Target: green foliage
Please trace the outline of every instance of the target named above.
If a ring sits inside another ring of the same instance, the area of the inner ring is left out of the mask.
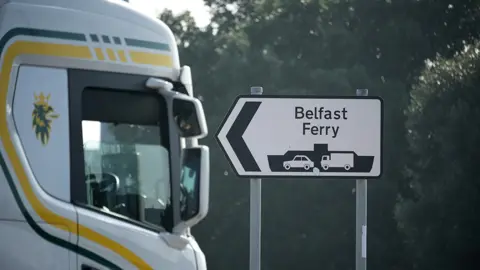
[[[480,141],[480,93],[477,89],[480,85],[480,42],[469,46],[462,52],[449,59],[438,57],[432,62],[428,62],[411,93],[412,101],[407,111],[408,120],[406,124],[411,152],[414,158],[407,168],[411,183],[419,197],[415,200],[404,200],[396,210],[400,228],[407,234],[415,265],[420,269],[456,269],[461,261],[462,269],[479,269],[476,253],[480,248],[480,235],[476,231],[480,224],[480,179],[477,175]]]
[[[444,268],[437,265],[436,244],[444,233],[454,234],[452,230],[426,231],[425,226],[433,219],[422,213],[422,209],[433,215],[441,204],[432,204],[432,199],[414,202],[415,196],[421,196],[427,182],[429,190],[441,190],[440,177],[458,178],[447,169],[467,166],[469,159],[454,159],[449,166],[446,155],[459,152],[455,138],[467,146],[477,135],[465,137],[451,127],[461,124],[464,110],[474,110],[467,97],[454,106],[448,103],[450,96],[436,99],[427,94],[426,87],[416,86],[410,97],[410,86],[416,79],[426,60],[437,55],[450,56],[464,44],[479,36],[479,4],[473,0],[453,4],[445,0],[370,1],[360,0],[257,0],[204,0],[212,8],[213,22],[203,30],[197,29],[188,13],[177,17],[168,12],[161,15],[161,19],[172,28],[179,41],[181,62],[192,66],[195,94],[202,98],[211,135],[202,141],[211,147],[211,206],[208,218],[192,229],[207,257],[209,269],[248,269],[248,218],[249,182],[236,178],[214,139],[214,134],[236,95],[249,93],[250,85],[262,85],[268,94],[354,95],[356,88],[368,88],[371,95],[382,96],[385,104],[384,175],[382,179],[369,182],[368,270],[398,269],[407,270],[420,263],[419,258],[424,258],[423,269],[456,269],[446,267],[448,261],[459,261],[443,254]],[[349,181],[301,181],[293,180],[264,180],[263,195],[263,238],[262,269],[314,269],[345,270],[354,269],[355,182]],[[439,141],[450,139],[449,145],[425,139],[428,129],[444,133]],[[449,83],[440,83],[446,90],[454,86],[446,76],[451,72],[446,69],[436,75]],[[397,198],[401,198],[397,214],[400,232],[394,214]],[[435,62],[437,66],[448,66],[448,60]],[[432,162],[440,162],[441,170],[437,172]],[[425,71],[423,80],[434,82]],[[410,241],[405,246],[403,232]],[[409,152],[407,137],[413,150]],[[443,118],[448,110],[449,121]]]

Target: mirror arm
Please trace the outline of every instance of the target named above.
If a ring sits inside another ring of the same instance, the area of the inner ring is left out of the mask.
[[[169,246],[178,250],[183,250],[189,243],[189,239],[181,235],[163,234],[162,233],[161,237],[167,244]]]
[[[154,89],[158,90],[161,95],[162,93],[161,94],[162,91],[161,90],[169,92],[172,92],[173,88],[173,84],[170,82],[162,79],[156,78],[149,78],[146,83],[146,87],[151,88],[149,89]]]
[[[185,140],[186,144],[186,148],[190,148],[197,147],[198,145],[198,139],[196,138],[186,138]]]
[[[183,221],[179,222],[181,223],[176,224],[174,228],[173,229],[173,233],[179,235],[183,235],[189,227],[187,223]]]

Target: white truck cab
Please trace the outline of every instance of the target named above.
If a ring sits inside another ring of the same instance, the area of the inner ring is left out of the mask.
[[[0,269],[31,270],[157,269],[206,270],[205,256],[190,233],[190,228],[203,219],[208,212],[209,180],[209,151],[207,146],[198,145],[197,140],[206,136],[208,132],[202,105],[193,95],[190,67],[181,65],[173,33],[164,23],[135,11],[124,1],[90,0],[0,0],[0,202]]]

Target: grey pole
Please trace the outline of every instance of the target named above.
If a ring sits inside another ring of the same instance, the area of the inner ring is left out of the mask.
[[[261,270],[261,202],[262,198],[261,185],[262,180],[258,178],[259,179],[250,179],[250,241],[249,270]],[[254,86],[256,87],[251,87],[250,92],[251,95],[263,95],[263,87]]]
[[[356,233],[356,270],[366,270],[367,252],[367,179],[357,179],[356,182]],[[356,96],[368,96],[368,89],[356,89]]]

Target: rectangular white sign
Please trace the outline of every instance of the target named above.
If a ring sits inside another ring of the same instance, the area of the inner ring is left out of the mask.
[[[238,176],[243,177],[293,177],[336,178],[379,178],[382,173],[383,115],[383,100],[378,97],[326,97],[304,96],[238,96],[217,133],[217,139]]]

